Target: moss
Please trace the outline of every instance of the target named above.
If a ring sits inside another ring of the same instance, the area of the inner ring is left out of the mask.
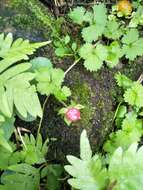
[[[88,83],[84,82],[80,79],[79,74],[77,78],[77,75],[74,80],[76,81],[76,82],[73,87],[72,92],[73,97],[72,95],[72,97],[74,101],[83,105],[84,106],[85,106],[83,110],[81,110],[81,115],[82,119],[79,124],[84,128],[88,128],[92,126],[92,120],[95,110],[95,109],[92,104],[91,100],[92,96],[92,92],[90,87]]]
[[[53,24],[54,20],[49,11],[44,7],[40,1],[36,0],[22,0],[24,1],[18,0],[8,0],[8,2],[5,6],[12,12],[14,13],[12,17],[9,17],[9,24],[17,28],[22,29],[24,30],[25,28],[33,31],[35,28],[35,30],[39,29],[40,31],[43,30],[44,32],[44,36],[47,37],[51,32],[51,25]],[[5,14],[4,17],[6,16]]]

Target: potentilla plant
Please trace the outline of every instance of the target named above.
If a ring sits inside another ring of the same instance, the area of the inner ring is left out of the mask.
[[[74,38],[68,34],[62,38],[64,43],[54,43],[56,48],[55,52],[58,57],[65,57],[69,56],[75,58],[75,61],[71,67],[71,68],[78,63],[83,63],[84,67],[89,71],[92,72],[100,70],[104,65],[110,68],[114,67],[120,62],[121,57],[129,61],[133,61],[139,56],[143,56],[143,38],[138,26],[142,26],[143,15],[142,14],[143,6],[139,2],[137,7],[128,0],[120,0],[117,4],[112,7],[112,11],[108,11],[104,4],[97,4],[92,7],[88,10],[81,6],[75,8],[69,12],[68,16],[70,20],[74,25],[76,29],[77,33],[75,34],[77,38],[72,39]]]

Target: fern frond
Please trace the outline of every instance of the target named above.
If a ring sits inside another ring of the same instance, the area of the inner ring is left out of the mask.
[[[2,72],[10,66],[16,62],[22,60],[28,60],[28,55],[29,55],[33,54],[36,50],[37,49],[50,43],[50,41],[43,42],[39,43],[30,43],[29,40],[23,40],[22,38],[18,38],[17,40],[13,42],[13,38],[11,33],[10,33],[5,36],[6,35],[2,34],[0,36],[0,57],[4,59],[0,62],[0,72]]]

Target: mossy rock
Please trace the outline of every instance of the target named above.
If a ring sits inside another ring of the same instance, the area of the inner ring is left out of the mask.
[[[24,1],[18,0],[2,0],[0,3],[0,20],[1,24],[0,27],[0,31],[6,33],[11,32],[15,34],[15,36],[31,39],[29,40],[34,41],[39,41],[44,39],[42,38],[49,38],[50,36],[51,31],[49,26],[53,21],[54,19],[50,13],[50,11],[43,6],[38,0],[22,0]]]

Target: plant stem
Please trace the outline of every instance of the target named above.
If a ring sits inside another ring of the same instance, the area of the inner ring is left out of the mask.
[[[21,141],[25,149],[27,150],[27,148],[22,136],[20,130],[18,126],[17,131],[18,133]]]
[[[37,138],[38,136],[38,135],[40,132],[42,124],[44,114],[45,108],[46,105],[48,100],[49,96],[47,96],[43,104],[42,111],[43,113],[39,123],[37,134]]]
[[[76,60],[75,61],[65,72],[65,77],[69,71],[82,59],[80,58]]]
[[[60,101],[59,99],[59,101],[64,107],[68,107],[66,103],[64,101]]]
[[[141,74],[137,81],[140,83],[142,83],[143,81],[143,74]]]

